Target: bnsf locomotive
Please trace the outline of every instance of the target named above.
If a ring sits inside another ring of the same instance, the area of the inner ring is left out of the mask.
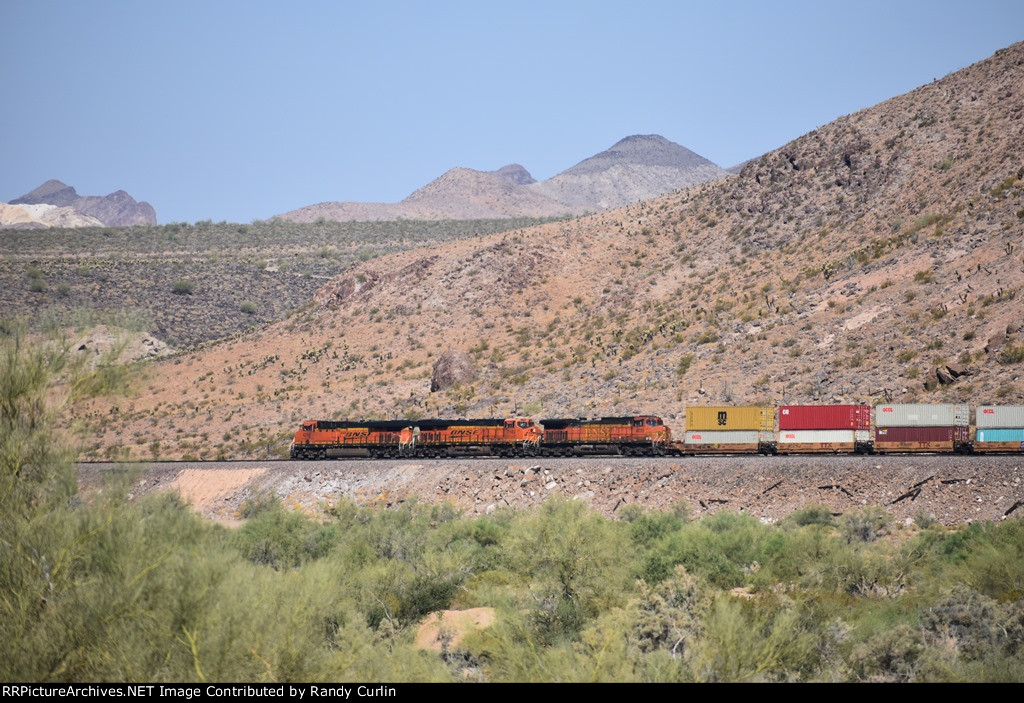
[[[536,423],[530,418],[397,421],[306,421],[295,435],[291,449],[292,459],[318,459],[342,457],[370,457],[379,458],[420,457],[425,458],[467,456],[562,456],[596,454],[662,455],[671,453],[671,433],[658,416],[637,416],[593,419],[549,419]]]
[[[318,459],[344,457],[395,458],[399,457],[516,456],[575,456],[592,455],[672,456],[706,454],[887,453],[1024,453],[1024,406],[982,406],[977,409],[976,432],[970,432],[970,408],[966,405],[883,404],[872,408],[866,405],[705,406],[686,408],[686,431],[681,441],[675,441],[659,416],[649,415],[587,419],[570,418],[533,420],[529,418],[398,421],[306,421],[296,433],[291,448],[292,459]]]

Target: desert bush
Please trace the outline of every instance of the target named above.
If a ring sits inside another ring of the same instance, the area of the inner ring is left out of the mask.
[[[624,536],[614,525],[601,519],[577,501],[550,500],[524,521],[509,537],[509,561],[513,570],[531,579],[531,616],[541,641],[550,642],[577,633],[588,619],[621,601],[629,575],[628,565],[622,556],[628,553]]]
[[[798,526],[817,525],[823,525],[830,526],[835,524],[831,509],[826,506],[812,505],[798,510],[790,515],[788,519]]]
[[[196,284],[190,281],[181,278],[172,285],[172,292],[176,295],[191,295],[194,291],[196,287]]]
[[[264,564],[277,569],[296,567],[308,560],[320,558],[329,552],[337,538],[336,528],[318,525],[301,513],[279,509],[270,509],[261,512],[247,521],[236,533],[236,542],[242,556],[256,564]]]
[[[924,648],[917,633],[909,626],[904,624],[874,634],[870,639],[854,646],[848,658],[853,680],[876,682],[905,682],[914,680],[918,661]]]
[[[867,542],[874,541],[886,533],[886,529],[892,518],[882,507],[870,506],[857,512],[845,515],[842,521],[842,528],[849,542],[858,541]]]
[[[1015,364],[1024,361],[1024,344],[1006,344],[1001,351],[998,358],[999,362],[1003,364]]]
[[[693,523],[668,534],[645,553],[641,576],[650,583],[655,583],[666,577],[676,565],[682,565],[691,573],[706,579],[712,585],[723,588],[730,588],[742,585],[745,580],[745,570],[763,558],[763,549],[768,529],[752,517],[722,512]]]
[[[649,587],[641,581],[637,616],[634,624],[638,647],[644,652],[666,651],[674,658],[689,660],[701,632],[701,622],[707,606],[707,595],[697,579],[691,575],[681,566],[677,566],[671,576],[654,587]]]

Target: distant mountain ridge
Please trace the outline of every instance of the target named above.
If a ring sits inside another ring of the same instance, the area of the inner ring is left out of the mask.
[[[520,164],[510,164],[492,172],[455,167],[398,203],[327,202],[301,208],[282,214],[282,218],[299,222],[312,222],[317,220],[462,219],[524,217],[551,217],[599,211],[618,207],[730,175],[707,159],[658,135],[634,135],[621,140],[607,150],[586,159],[546,181],[538,182]]]
[[[80,196],[75,188],[52,178],[28,193],[12,201],[9,205],[48,205],[71,208],[82,215],[93,218],[106,226],[117,227],[139,225],[155,225],[157,221],[154,208],[147,202],[137,201],[122,189],[105,196]],[[76,226],[91,226],[92,222]]]

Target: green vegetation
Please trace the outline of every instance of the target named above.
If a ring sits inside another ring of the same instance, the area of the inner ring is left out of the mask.
[[[194,291],[196,286],[195,283],[181,278],[172,285],[172,292],[177,295],[191,295]]]
[[[7,327],[0,343],[0,585],[0,679],[62,681],[132,680],[165,681],[421,680],[558,681],[1024,680],[1024,522],[1016,520],[946,530],[924,515],[914,529],[894,524],[879,507],[835,517],[827,508],[807,507],[779,525],[765,525],[750,516],[723,512],[691,522],[685,505],[660,513],[626,505],[619,519],[606,519],[577,500],[550,500],[535,510],[468,518],[448,506],[406,503],[395,509],[361,507],[341,499],[317,518],[286,510],[273,495],[256,494],[242,505],[243,527],[233,530],[205,521],[169,494],[129,499],[130,475],[85,496],[77,495],[71,454],[53,431],[60,397],[72,402],[91,391],[66,344],[26,344],[20,331]],[[460,643],[459,654],[417,651],[413,645],[417,623],[431,611],[486,606],[496,609],[497,622]]]
[[[679,359],[676,369],[677,377],[682,378],[687,372],[691,366],[695,358],[694,354],[683,354]]]
[[[1014,364],[1024,362],[1024,343],[1020,344],[1007,344],[1001,351],[998,358],[1001,364]]]

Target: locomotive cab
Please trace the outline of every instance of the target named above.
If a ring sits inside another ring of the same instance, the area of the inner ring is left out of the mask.
[[[507,418],[504,426],[506,439],[518,443],[535,444],[539,442],[542,435],[542,429],[530,418]]]
[[[645,439],[657,443],[667,442],[671,441],[671,432],[664,424],[661,418],[657,416],[639,416],[634,419],[633,424],[634,432],[643,435]]]
[[[289,450],[291,459],[306,458],[307,454],[307,448],[312,442],[313,433],[316,428],[316,421],[305,421],[295,434]]]

